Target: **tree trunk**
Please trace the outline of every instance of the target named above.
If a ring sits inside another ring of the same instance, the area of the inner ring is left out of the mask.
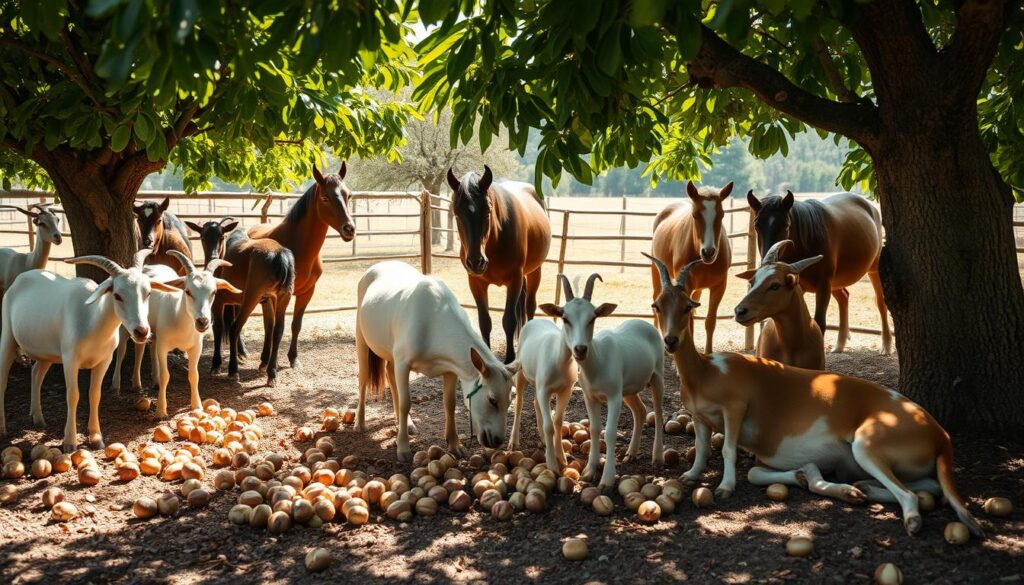
[[[885,297],[895,324],[900,362],[899,390],[923,406],[948,429],[974,429],[990,434],[1024,436],[1024,295],[1019,274],[1012,228],[1013,200],[1010,189],[993,168],[978,131],[976,111],[972,108],[960,115],[946,114],[943,120],[918,108],[886,112],[878,149],[873,158],[887,240],[881,259],[881,273]]]
[[[82,162],[75,156],[52,151],[35,158],[47,172],[54,184],[71,231],[74,256],[103,255],[125,266],[130,266],[137,248],[138,232],[132,206],[143,178],[150,172],[147,165],[140,164],[136,172],[125,174],[111,172],[92,160]],[[100,281],[108,277],[104,270],[88,265],[77,265],[77,275]]]

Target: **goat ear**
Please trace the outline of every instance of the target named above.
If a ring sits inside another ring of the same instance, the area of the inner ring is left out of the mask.
[[[197,224],[194,222],[185,220],[187,221],[184,222],[187,227],[198,233],[202,233],[202,228]]]
[[[184,278],[178,278],[167,282],[151,281],[151,289],[164,292],[178,292],[184,288]]]
[[[217,279],[217,290],[226,290],[233,293],[237,294],[241,294],[243,291],[237,288],[229,282],[225,280],[221,279]]]
[[[473,365],[482,376],[486,375],[488,371],[487,367],[482,358],[475,348],[470,348],[470,355],[471,361]]]
[[[223,225],[222,228],[223,233],[228,233],[234,230],[238,227],[239,222],[236,220]]]
[[[799,282],[799,274],[786,274],[786,284],[788,288],[792,288],[796,286]]]
[[[750,281],[753,278],[757,271],[756,269],[752,269],[736,274],[735,276],[742,279]]]
[[[99,285],[90,295],[85,301],[85,305],[90,305],[96,302],[102,295],[109,293],[112,289],[113,284],[112,282],[112,278],[108,278]]]
[[[617,304],[609,303],[604,303],[595,309],[595,313],[596,317],[605,317],[612,314],[615,309],[617,308]]]
[[[563,309],[555,304],[549,303],[544,303],[538,306],[542,312],[551,317],[557,318],[561,318],[563,315]]]

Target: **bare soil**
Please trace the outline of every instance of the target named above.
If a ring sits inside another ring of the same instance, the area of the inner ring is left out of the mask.
[[[966,435],[955,436],[958,487],[991,536],[959,547],[945,543],[942,528],[956,516],[946,507],[927,514],[921,535],[907,536],[895,505],[852,506],[794,489],[787,503],[774,503],[743,478],[752,461],[743,456],[736,495],[698,511],[688,502],[654,526],[641,524],[617,496],[614,515],[598,518],[575,497],[554,495],[545,514],[518,513],[511,522],[500,523],[478,509],[459,515],[443,507],[436,516],[399,524],[374,511],[369,524],[359,528],[333,522],[320,529],[296,527],[276,538],[259,529],[229,525],[226,516],[238,492],[216,492],[210,506],[193,511],[186,506],[174,517],[140,521],[131,515],[132,500],[176,488],[151,476],[123,484],[113,479],[113,466],[98,455],[105,479],[95,488],[80,487],[72,472],[42,480],[15,479],[21,499],[0,509],[0,583],[124,583],[253,582],[317,582],[353,578],[363,582],[625,583],[687,581],[695,583],[869,583],[878,564],[891,561],[901,567],[906,583],[1006,583],[1024,580],[1024,453],[1021,445]],[[300,424],[317,427],[324,407],[353,408],[357,399],[357,370],[351,327],[343,323],[330,331],[306,336],[299,349],[305,366],[300,370],[281,369],[277,388],[267,388],[251,362],[243,366],[241,383],[207,376],[208,356],[202,362],[201,395],[239,410],[267,400],[274,403],[278,414],[258,421],[267,431],[263,446],[296,459],[309,444],[295,444],[291,434]],[[7,396],[8,436],[0,445],[60,444],[65,414],[62,372],[54,367],[45,383],[43,400],[47,429],[33,430],[29,415],[28,370],[16,364]],[[388,402],[370,404],[365,434],[344,428],[331,435],[342,454],[357,454],[380,475],[410,471],[395,460],[393,410]],[[133,396],[103,395],[101,417],[106,442],[123,442],[132,449],[148,440],[157,421],[132,409]],[[413,449],[444,443],[440,381],[420,378],[413,381],[413,415],[419,428]],[[845,355],[829,355],[828,368],[896,386],[897,361],[860,345]],[[86,515],[66,524],[53,523],[39,499],[45,487],[60,486]],[[648,462],[653,433],[646,427],[641,462],[619,465],[619,473],[677,477],[686,467],[658,470]],[[188,408],[184,360],[173,361],[169,401],[172,414]],[[560,553],[563,539],[580,534],[588,536],[590,555],[583,562],[567,562]],[[990,496],[1008,496],[1018,508],[1009,519],[985,518],[980,505]],[[309,574],[302,559],[314,546],[330,549],[335,561],[325,573]],[[783,545],[790,536],[804,534],[814,538],[815,552],[808,558],[786,557]],[[527,446],[539,445],[532,407],[525,408],[524,440]],[[678,379],[670,365],[666,410],[679,409]],[[722,458],[714,452],[704,484],[713,488],[720,476]],[[587,416],[578,391],[569,407],[569,421]],[[667,446],[683,451],[693,443],[690,436],[667,436]],[[623,447],[632,421],[627,410],[621,418],[619,446]],[[83,395],[78,418],[84,431],[88,399]],[[469,424],[460,404],[456,415],[463,434]],[[255,327],[249,348],[258,348]],[[500,331],[494,341],[500,354]]]

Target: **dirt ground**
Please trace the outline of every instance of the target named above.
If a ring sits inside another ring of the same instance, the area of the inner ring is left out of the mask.
[[[955,548],[943,541],[943,527],[956,516],[946,507],[927,514],[921,535],[906,536],[895,505],[853,506],[793,490],[787,503],[775,503],[744,479],[752,460],[743,456],[736,495],[705,510],[695,509],[689,500],[655,526],[642,525],[617,496],[612,517],[598,517],[575,497],[554,495],[545,514],[521,513],[503,524],[476,508],[461,515],[442,507],[435,517],[398,524],[374,510],[370,523],[359,528],[333,522],[318,530],[298,526],[275,538],[262,529],[230,525],[225,518],[238,492],[216,492],[210,506],[195,511],[185,506],[175,517],[138,521],[130,512],[133,499],[175,488],[159,479],[144,476],[125,485],[113,479],[113,466],[98,456],[105,477],[97,487],[81,488],[71,472],[43,480],[17,479],[20,501],[0,508],[0,583],[169,583],[249,581],[306,583],[355,577],[361,582],[625,583],[683,581],[698,583],[867,583],[879,563],[896,562],[908,583],[1004,583],[1024,581],[1024,456],[1020,445],[956,435],[956,475],[960,489],[989,532],[990,539]],[[357,370],[350,318],[335,318],[334,327],[310,331],[301,344],[303,370],[282,369],[277,388],[267,388],[251,363],[243,367],[241,383],[206,376],[209,350],[202,363],[201,394],[239,410],[270,400],[278,414],[258,420],[267,432],[262,445],[297,459],[308,443],[296,445],[291,436],[298,425],[318,426],[323,408],[355,406]],[[44,386],[45,431],[32,429],[28,411],[28,369],[15,365],[7,398],[8,436],[0,445],[60,444],[65,410],[61,372],[54,367]],[[344,428],[331,435],[342,454],[357,454],[381,476],[410,470],[396,462],[393,413],[388,401],[370,405],[366,434]],[[133,410],[131,398],[105,393],[101,413],[105,440],[134,447],[149,440],[156,421]],[[413,449],[444,443],[440,382],[419,378],[412,383],[414,417],[419,427]],[[895,386],[897,358],[880,356],[872,348],[860,344],[847,354],[829,356],[829,368]],[[39,495],[55,484],[87,515],[66,524],[53,523]],[[185,366],[180,358],[173,363],[169,398],[171,414],[187,409]],[[310,575],[302,564],[306,552],[315,546],[330,549],[335,561],[325,573]],[[985,518],[980,505],[989,496],[1008,496],[1018,508],[1009,519]],[[560,553],[563,539],[580,534],[588,536],[590,557],[581,562],[566,561]],[[808,558],[786,557],[783,543],[798,533],[813,536],[816,552]],[[654,470],[646,454],[639,462],[619,466],[620,473],[676,477],[687,467]],[[670,366],[666,407],[669,413],[679,409],[678,379]],[[527,446],[539,445],[532,407],[525,411],[524,439]],[[721,457],[714,451],[703,484],[713,488],[720,476]],[[579,391],[571,402],[568,421],[586,417]],[[686,450],[693,438],[667,435],[667,447]],[[620,422],[619,448],[623,448],[632,420],[626,412]],[[465,434],[469,422],[460,403],[457,413],[459,429]],[[641,452],[649,455],[654,433],[647,427]],[[84,430],[87,401],[83,395],[78,422]]]

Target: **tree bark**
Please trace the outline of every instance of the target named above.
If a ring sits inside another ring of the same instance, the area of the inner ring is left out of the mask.
[[[1012,227],[1013,199],[1010,189],[993,168],[978,130],[976,111],[972,107],[959,114],[937,108],[898,108],[892,103],[884,111],[879,147],[873,158],[886,235],[880,266],[885,298],[894,319],[900,363],[899,390],[923,406],[948,429],[971,429],[1004,436],[1024,436],[1024,295],[1019,274]]]

